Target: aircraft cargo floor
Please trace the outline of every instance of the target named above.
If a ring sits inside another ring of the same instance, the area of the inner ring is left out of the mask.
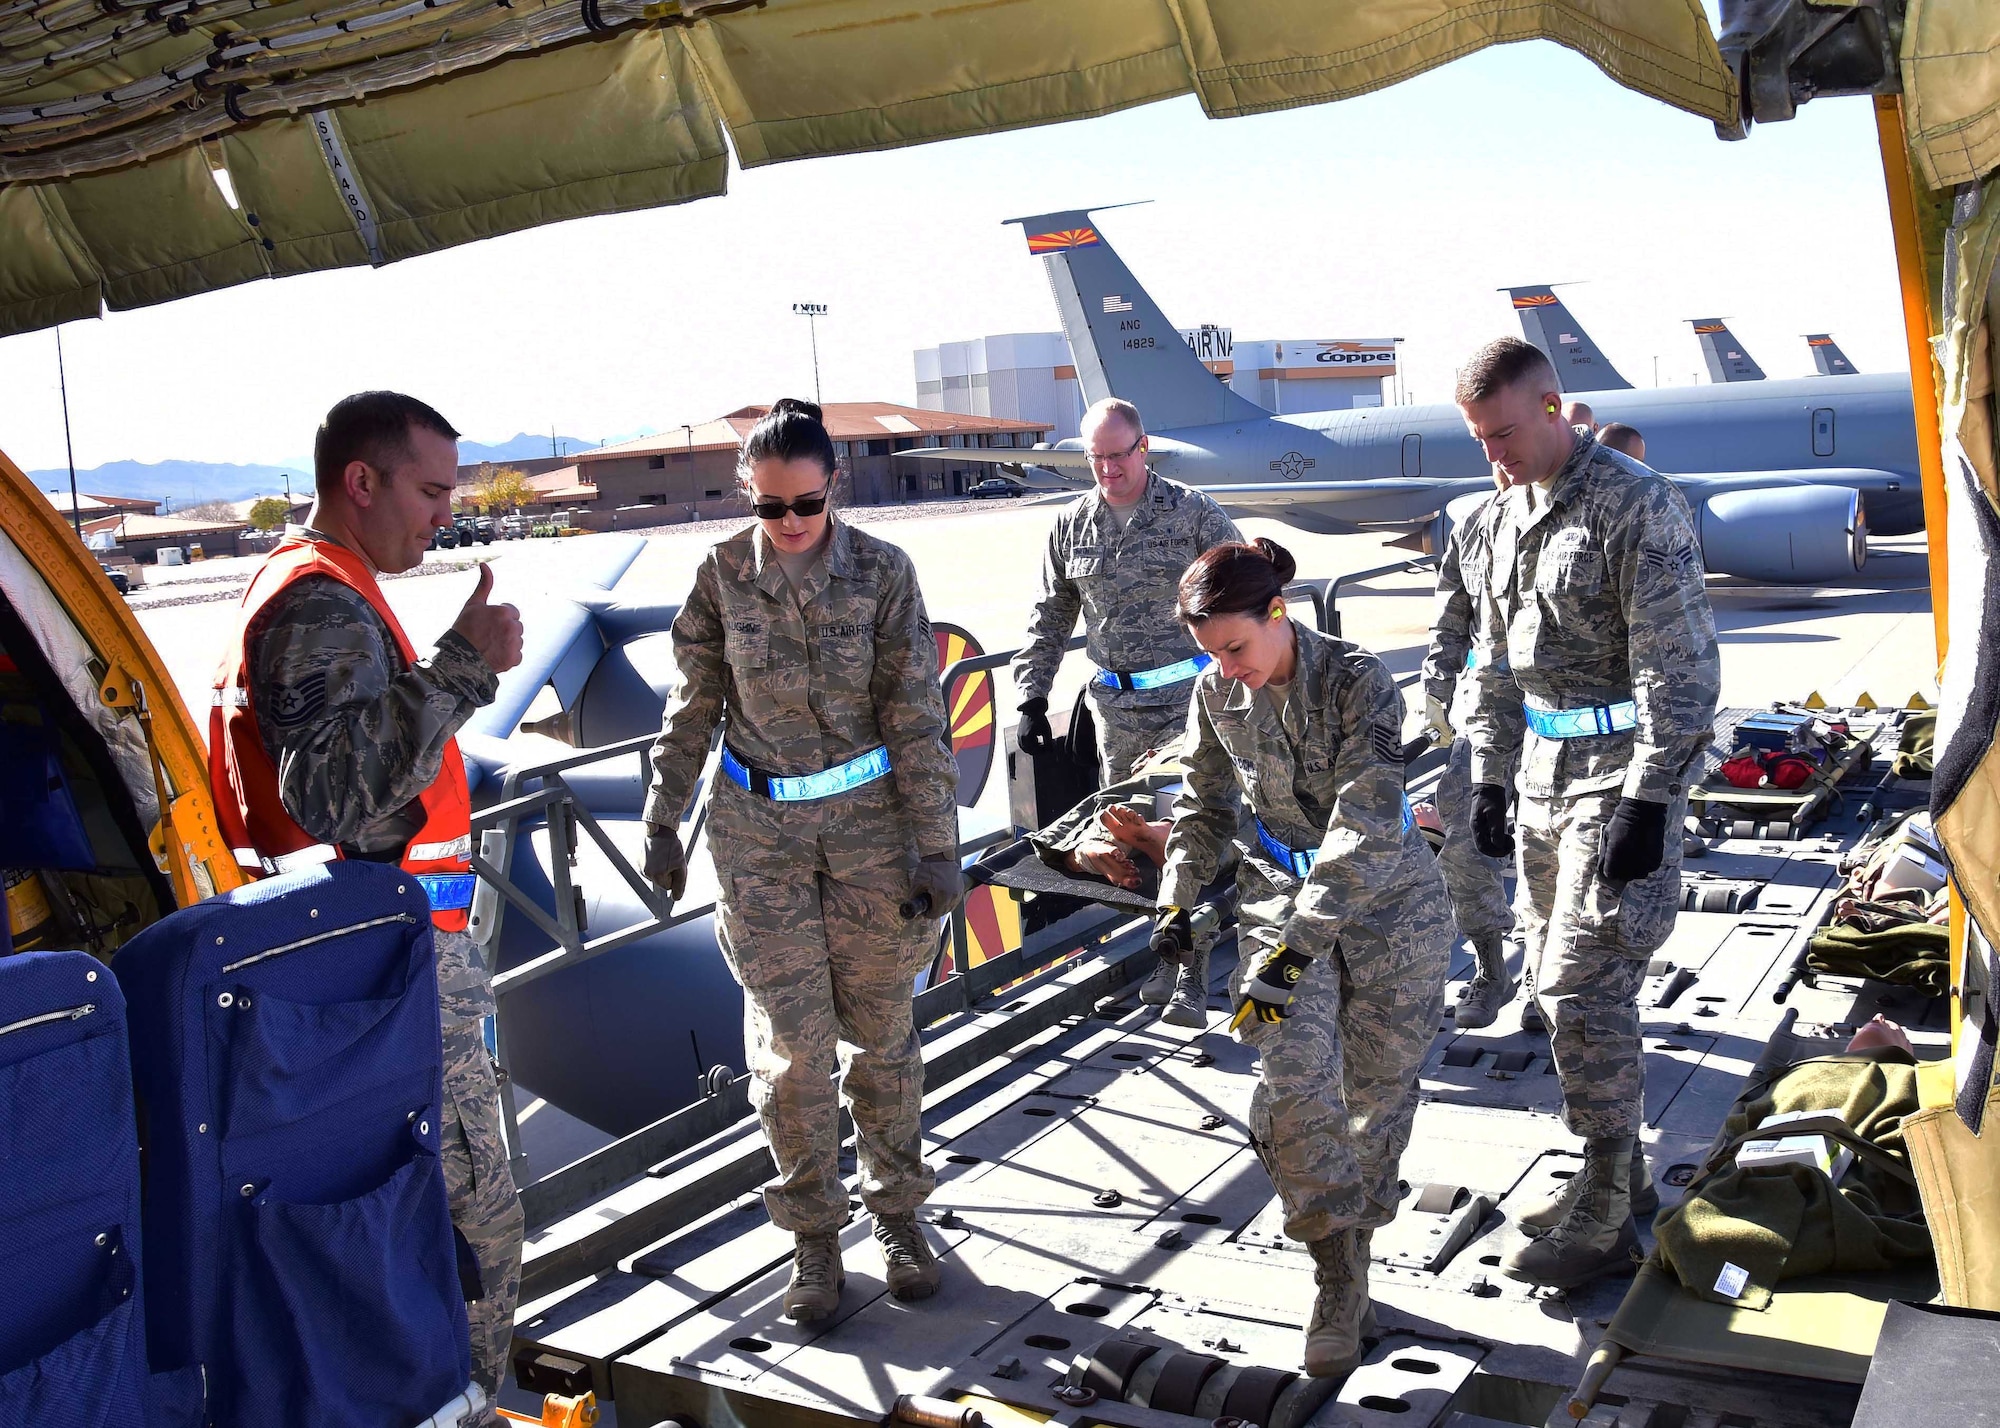
[[[1516,1241],[1510,1211],[1580,1165],[1579,1143],[1562,1129],[1546,1040],[1516,1031],[1518,1003],[1491,1029],[1461,1033],[1444,1024],[1424,1065],[1403,1212],[1374,1238],[1371,1278],[1382,1334],[1362,1366],[1327,1396],[1295,1375],[1313,1291],[1310,1258],[1280,1235],[1275,1197],[1243,1129],[1255,1059],[1224,1032],[1232,941],[1218,947],[1206,1029],[1166,1028],[1135,996],[1149,963],[1143,922],[1118,920],[1088,929],[1081,955],[940,1023],[927,1038],[926,1144],[940,1184],[924,1215],[945,1269],[939,1294],[915,1305],[888,1298],[863,1214],[845,1232],[847,1285],[836,1318],[798,1326],[780,1316],[790,1244],[760,1206],[754,1121],[729,1130],[530,1236],[529,1281],[542,1296],[521,1314],[516,1356],[544,1386],[586,1375],[622,1428],[680,1420],[705,1427],[885,1422],[902,1394],[978,1398],[986,1420],[1177,1428],[1229,1418],[1260,1424],[1453,1425],[1570,1423],[1563,1402],[1631,1280],[1620,1274],[1568,1295],[1531,1289],[1498,1274],[1499,1257]],[[1801,984],[1773,1000],[1840,883],[1836,865],[1887,762],[1849,780],[1839,812],[1795,841],[1717,840],[1685,866],[1695,904],[1743,911],[1684,911],[1640,994],[1647,1049],[1646,1151],[1664,1203],[1671,1206],[1789,1006],[1799,1033],[1839,1035],[1880,1011],[1907,1026],[1922,1056],[1943,1054],[1943,1003],[1872,984]],[[1816,1428],[1849,1422],[1855,1387],[1638,1360],[1620,1367],[1588,1421],[1669,1428]],[[616,1268],[559,1287],[553,1268],[603,1262],[621,1218],[667,1199],[681,1206],[679,1233],[618,1257]],[[1172,1342],[1125,1380],[1099,1347],[1137,1331]],[[1889,809],[1923,801],[1926,784],[1891,784]],[[1461,950],[1453,967],[1454,989],[1471,971]]]

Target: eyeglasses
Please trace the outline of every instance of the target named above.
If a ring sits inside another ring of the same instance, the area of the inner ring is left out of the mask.
[[[754,497],[752,505],[753,512],[759,520],[773,521],[780,520],[789,512],[797,514],[800,518],[810,518],[820,515],[826,508],[828,501],[827,491],[823,490],[815,495],[802,497],[788,503],[773,497]]]
[[[1087,458],[1091,466],[1106,466],[1131,456],[1146,439],[1143,435],[1122,451],[1107,453],[1086,452]]]

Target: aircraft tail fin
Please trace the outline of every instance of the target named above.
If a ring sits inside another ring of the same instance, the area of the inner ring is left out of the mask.
[[[1179,427],[1267,417],[1270,413],[1236,393],[1203,364],[1127,268],[1092,221],[1093,210],[1074,210],[1007,220],[1022,227],[1031,253],[1043,259],[1085,400],[1092,403],[1112,395],[1136,404],[1149,428]]]
[[[1691,325],[1699,340],[1711,380],[1716,383],[1764,380],[1766,375],[1759,365],[1752,359],[1721,318],[1690,319]]]
[[[1560,388],[1563,392],[1587,392],[1631,388],[1631,383],[1624,379],[1548,285],[1506,288],[1521,322],[1525,338],[1547,356],[1555,367]]]
[[[1806,339],[1815,361],[1817,372],[1821,375],[1855,375],[1858,370],[1844,354],[1829,334],[1806,334]]]

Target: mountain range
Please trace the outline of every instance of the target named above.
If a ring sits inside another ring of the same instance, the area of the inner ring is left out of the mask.
[[[109,462],[77,473],[77,489],[88,494],[169,501],[176,507],[211,501],[235,501],[258,495],[284,492],[288,476],[293,494],[310,493],[312,461],[303,459],[276,465],[173,460],[145,463],[129,460]],[[490,444],[460,440],[460,461],[464,464],[525,460],[550,455],[550,436],[522,433],[502,443]],[[67,492],[70,477],[66,468],[32,470],[25,474],[39,488]],[[558,436],[554,438],[566,454],[594,447],[597,443],[574,437]]]

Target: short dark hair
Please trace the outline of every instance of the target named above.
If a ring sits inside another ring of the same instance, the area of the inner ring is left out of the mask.
[[[746,482],[754,464],[760,460],[774,459],[787,462],[800,459],[812,459],[819,463],[831,484],[837,472],[837,461],[833,443],[824,425],[821,406],[801,399],[786,397],[778,400],[756,424],[743,443],[739,458],[739,474]]]
[[[1251,543],[1229,542],[1209,548],[1190,565],[1179,581],[1177,607],[1182,623],[1193,626],[1218,615],[1247,614],[1263,617],[1296,574],[1296,561],[1284,547],[1264,536]]]
[[[411,431],[419,428],[456,442],[460,434],[436,409],[413,397],[390,391],[369,391],[348,396],[332,406],[317,432],[314,446],[315,486],[323,491],[336,488],[347,465],[359,459],[389,478],[396,468],[412,460]]]
[[[1504,389],[1528,380],[1544,384],[1543,390],[1559,390],[1554,367],[1538,348],[1518,337],[1502,337],[1485,344],[1474,353],[1459,370],[1453,400],[1461,406],[1484,400]]]
[[[1631,447],[1643,443],[1643,435],[1635,428],[1625,423],[1613,422],[1602,427],[1597,434],[1598,443],[1630,457],[1635,455]]]

